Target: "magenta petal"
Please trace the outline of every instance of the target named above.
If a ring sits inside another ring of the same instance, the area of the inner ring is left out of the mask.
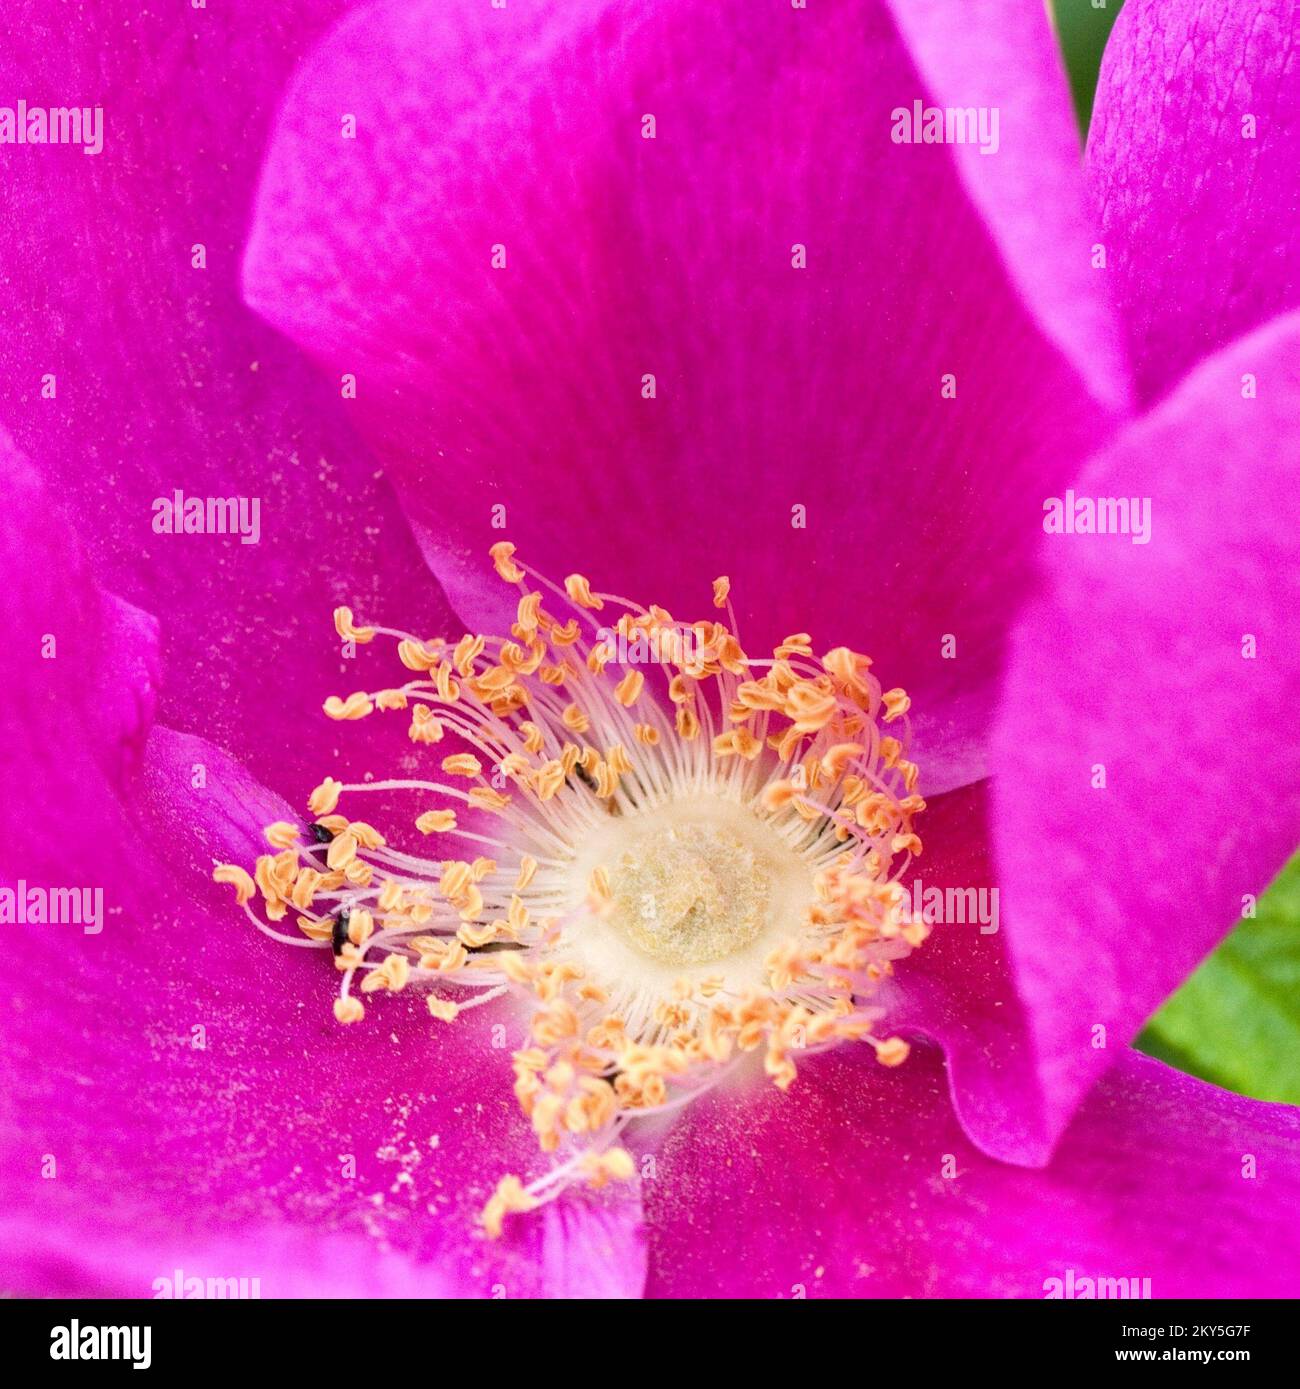
[[[1127,362],[1108,296],[1098,292],[1092,256],[1097,233],[1090,200],[1078,175],[1078,133],[1065,82],[1060,51],[1044,8],[1006,4],[1003,0],[888,0],[889,7],[920,75],[925,79],[938,106],[998,110],[1001,137],[996,157],[987,157],[973,144],[954,148],[958,171],[972,201],[989,224],[1014,280],[1034,308],[1041,328],[1075,364],[1096,397],[1122,410],[1131,404]]]
[[[1022,590],[1038,493],[1062,482],[1109,427],[1090,391],[1121,399],[1114,342],[1098,299],[1101,282],[1070,268],[1084,242],[1077,149],[1068,138],[1066,95],[1042,14],[998,22],[989,6],[971,23],[982,53],[1008,59],[993,77],[976,78],[941,55],[923,15],[902,27],[880,3],[802,11],[749,4],[490,7],[475,0],[400,1],[347,20],[306,61],[285,98],[259,191],[244,273],[248,301],[337,372],[357,373],[360,418],[388,461],[427,557],[465,618],[488,626],[509,619],[512,596],[484,567],[483,553],[505,535],[550,576],[585,571],[599,589],[662,604],[684,619],[710,614],[708,580],[729,573],[743,641],[754,651],[794,630],[860,647],[943,723],[955,694],[977,695],[993,682],[1006,617]],[[952,147],[891,143],[894,108],[964,90],[1007,103],[999,155],[955,159]],[[340,138],[340,111],[356,115],[356,139]],[[940,398],[944,373],[956,376],[957,398]],[[942,659],[943,635],[955,636],[957,660]],[[983,731],[972,714],[955,742]]]
[[[94,831],[119,819],[119,797],[140,762],[153,714],[157,674],[157,627],[150,617],[102,590],[90,563],[79,552],[72,523],[0,429],[0,477],[6,501],[0,519],[0,552],[5,578],[0,587],[0,674],[5,696],[0,708],[0,775],[8,803],[14,807],[0,850],[0,872],[52,884],[66,871],[100,884],[111,871],[116,842]]]
[[[1109,270],[1126,320],[1137,380],[1144,396],[1160,395],[1197,361],[1273,315],[1300,304],[1300,159],[1295,158],[1300,132],[1295,43],[1300,7],[1287,0],[1128,0],[1115,23],[1102,66],[1086,155],[1103,222]]]
[[[476,1212],[507,1170],[535,1176],[540,1167],[534,1138],[511,1093],[510,1048],[524,1042],[525,1022],[507,1011],[470,1013],[449,1028],[437,1028],[415,996],[371,1004],[364,1022],[342,1029],[329,1012],[336,979],[327,954],[270,943],[235,914],[228,891],[196,881],[213,856],[247,859],[259,824],[289,813],[214,746],[161,728],[151,736],[134,812],[142,849],[167,858],[167,875],[154,859],[153,894],[139,892],[92,937],[68,927],[27,927],[12,941],[14,1002],[0,1043],[7,1113],[0,1144],[6,1211],[4,1261],[28,1292],[99,1292],[149,1296],[153,1279],[179,1267],[198,1277],[259,1276],[264,1295],[303,1294],[328,1264],[318,1295],[428,1294],[538,1296],[572,1291],[580,1270],[589,1295],[639,1295],[644,1273],[639,1200],[621,1189],[602,1201],[574,1192],[557,1207],[517,1220],[496,1245],[477,1234]],[[48,1154],[55,1162],[53,1179],[41,1173]]]
[[[988,783],[980,783],[931,800],[921,822],[925,848],[908,883],[916,908],[928,912],[936,892],[963,894],[946,898],[953,906],[937,912],[925,944],[897,966],[886,1025],[890,1031],[921,1034],[939,1042],[945,1054],[953,1104],[968,1138],[987,1153],[1029,1165],[1042,1165],[1050,1151],[1052,1139],[1039,1100],[1030,1034],[1009,959],[997,875],[991,860],[988,830]]]
[[[351,431],[338,382],[323,384],[307,360],[242,306],[237,269],[260,152],[278,96],[300,51],[327,27],[337,4],[224,0],[203,10],[101,6],[76,15],[37,4],[10,5],[0,55],[0,88],[32,101],[100,103],[106,121],[102,153],[7,146],[0,256],[5,266],[6,331],[0,341],[0,416],[78,521],[78,537],[102,584],[159,618],[164,662],[159,715],[170,724],[203,733],[256,766],[263,779],[295,797],[319,781],[337,732],[318,716],[322,698],[351,688],[329,617],[335,603],[430,635],[451,625],[447,607],[426,573],[391,489]],[[252,545],[228,535],[154,533],[154,501],[171,499],[178,488],[185,497],[258,500],[260,539]]]
[[[25,1204],[0,1217],[0,1243],[8,1286],[24,1296],[146,1298],[177,1295],[170,1290],[194,1279],[248,1280],[246,1296],[311,1298],[459,1296],[457,1285],[362,1236],[327,1236],[270,1222],[227,1236],[213,1236],[205,1231],[181,1235],[178,1228],[162,1234],[141,1222],[106,1219],[92,1208],[81,1208],[69,1219],[70,1206],[36,1200],[15,1185],[7,1194]]]
[[[512,1096],[509,1050],[526,1039],[521,1018],[475,1013],[443,1030],[413,997],[345,1031],[329,1012],[336,979],[328,956],[266,941],[209,879],[213,861],[249,862],[261,846],[260,827],[295,813],[209,741],[150,726],[154,624],[98,587],[67,522],[25,462],[0,438],[7,504],[0,525],[7,581],[0,589],[4,650],[3,780],[18,806],[0,846],[0,882],[103,892],[92,934],[75,925],[6,925],[11,998],[0,1038],[0,1260],[11,1292],[150,1295],[159,1276],[259,1277],[265,1295],[428,1293],[551,1295],[581,1286],[589,1295],[639,1295],[645,1270],[639,1199],[622,1189],[599,1201],[578,1194],[513,1224],[501,1244],[487,1245],[476,1232],[476,1211],[506,1170],[534,1175],[537,1145]]]
[[[900,1069],[888,1071],[858,1051],[840,1050],[806,1061],[787,1096],[755,1080],[753,1090],[711,1095],[687,1112],[657,1157],[657,1180],[646,1185],[652,1261],[647,1293],[652,1296],[853,1297],[1042,1297],[1080,1291],[1079,1279],[1148,1280],[1151,1297],[1279,1296],[1293,1293],[1300,1278],[1300,1237],[1293,1216],[1300,1193],[1300,1117],[1294,1109],[1235,1097],[1129,1051],[1078,1114],[1050,1168],[1039,1171],[1001,1164],[972,1148],[953,1119],[938,1053],[919,1050]]]
[[[993,831],[1009,949],[1037,1053],[1039,1093],[1025,1100],[1058,1133],[1090,1084],[1264,888],[1300,840],[1300,745],[1291,733],[1300,690],[1300,510],[1297,500],[1300,315],[1292,315],[1239,342],[1200,368],[1148,417],[1130,428],[1074,485],[1079,497],[1149,498],[1149,544],[1125,535],[1045,535],[1047,588],[1016,624],[1000,716],[994,732]],[[1258,381],[1258,399],[1242,398],[1246,380]]]

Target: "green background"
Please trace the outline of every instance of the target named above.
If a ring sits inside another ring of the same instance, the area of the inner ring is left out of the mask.
[[[1300,854],[1296,856],[1260,900],[1254,919],[1244,920],[1152,1017],[1136,1042],[1139,1048],[1175,1066],[1230,1089],[1259,1098],[1300,1104]],[[1086,134],[1100,61],[1109,32],[1124,0],[1053,0],[1056,22],[1081,129]],[[1188,902],[1186,910],[1194,913],[1197,904]]]

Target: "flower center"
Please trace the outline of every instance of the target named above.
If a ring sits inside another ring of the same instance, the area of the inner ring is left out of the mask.
[[[765,978],[764,959],[805,918],[816,893],[812,868],[781,834],[750,806],[715,793],[680,796],[659,808],[611,818],[595,829],[575,859],[570,878],[575,896],[583,893],[599,865],[608,868],[609,900],[598,929],[575,937],[570,947],[595,979],[635,981],[670,992],[677,980],[722,976],[737,988],[760,986]]]
[[[455,643],[354,623],[349,608],[334,613],[339,636],[361,645],[387,634],[409,676],[401,685],[327,699],[324,712],[344,722],[408,709],[414,756],[436,762],[424,776],[344,784],[327,777],[309,798],[310,823],[270,825],[254,874],[232,864],[215,869],[259,930],[287,944],[331,951],[342,985],[333,1011],[341,1024],[363,1020],[362,995],[424,987],[430,1015],[443,1022],[501,998],[526,1011],[530,1043],[514,1054],[515,1093],[553,1167],[529,1183],[504,1177],[482,1215],[488,1234],[499,1233],[504,1215],[550,1201],[578,1177],[597,1185],[635,1172],[618,1139],[630,1120],[689,1101],[747,1052],[762,1051],[764,1070],[782,1090],[795,1081],[798,1055],[843,1041],[867,1042],[886,1066],[906,1058],[905,1042],[875,1033],[884,1013],[878,987],[927,932],[911,915],[900,879],[921,845],[912,821],[924,808],[907,753],[907,695],[880,687],[868,658],[841,646],[816,657],[807,633],[792,634],[769,657],[752,658],[739,646],[725,578],[714,581],[714,603],[730,620],[680,623],[660,607],[643,608],[571,574],[561,588],[518,563],[505,542],[492,548],[497,572],[521,593],[510,638],[467,634]],[[338,810],[342,797],[392,797],[384,823],[407,821],[439,847],[432,853]],[[546,608],[544,589],[568,607],[565,621]],[[295,935],[275,929],[293,910]],[[617,621],[591,614],[621,608]]]
[[[677,965],[693,965],[719,960],[750,944],[761,932],[769,916],[771,865],[735,834],[713,826],[692,828],[670,825],[636,837],[618,859],[612,873],[613,919],[634,944],[655,960]]]

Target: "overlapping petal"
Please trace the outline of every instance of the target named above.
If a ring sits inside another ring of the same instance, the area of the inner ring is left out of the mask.
[[[1048,586],[1017,623],[995,738],[992,832],[1005,926],[1017,987],[1032,1028],[1040,1103],[1050,1132],[1058,1132],[1098,1074],[1267,885],[1300,839],[1300,749],[1289,733],[1300,694],[1300,509],[1297,505],[1300,314],[1274,321],[1205,363],[1159,406],[1098,457],[1075,483],[1076,503],[1119,497],[1148,512],[1149,534],[1044,535]]]
[[[1025,580],[1029,528],[1039,490],[1060,484],[1103,433],[1126,388],[1097,278],[1080,274],[1090,239],[1064,87],[1043,14],[985,4],[960,7],[972,39],[969,63],[942,54],[934,7],[690,5],[544,5],[496,10],[473,1],[381,4],[347,19],[302,65],[287,95],[268,151],[244,273],[249,302],[330,367],[358,375],[358,413],[395,474],[426,555],[465,617],[492,627],[508,619],[508,600],[480,557],[503,534],[551,576],[586,571],[597,586],[692,617],[707,613],[707,576],[730,573],[744,641],[756,650],[798,629],[871,651],[886,679],[912,688],[971,776],[1006,617]],[[1001,106],[1000,152],[892,143],[892,112],[917,100]]]
[[[695,1104],[656,1156],[656,1179],[646,1184],[651,1237],[650,1296],[831,1297],[1004,1297],[1087,1296],[1118,1296],[1156,1297],[1277,1296],[1293,1293],[1300,1275],[1300,1239],[1277,1215],[1300,1199],[1300,1118],[1294,1109],[1233,1096],[1129,1051],[1079,1112],[1049,1170],[1036,1172],[991,1160],[970,1145],[951,1111],[939,1052],[930,1048],[892,1072],[850,1049],[808,1059],[785,1097],[754,1078],[755,1089],[712,1094]],[[1097,1293],[1096,1279],[1126,1280]]]
[[[907,882],[913,909],[930,921],[929,939],[898,967],[887,1000],[889,1029],[908,1035],[919,1033],[941,1044],[954,1106],[966,1133],[985,1150],[1020,1161],[1041,1163],[1053,1138],[1035,1079],[1035,1059],[1026,1010],[1017,991],[1009,950],[998,870],[990,842],[988,781],[933,798],[922,818],[924,850]]]
[[[471,1013],[454,1029],[436,1030],[417,997],[397,999],[348,1030],[336,1026],[328,1005],[336,983],[328,955],[268,941],[238,916],[228,891],[209,882],[213,861],[250,862],[265,824],[295,813],[210,741],[148,724],[147,621],[101,592],[67,525],[23,460],[9,455],[2,618],[7,632],[5,777],[20,806],[0,853],[3,886],[78,889],[102,894],[97,920],[5,924],[9,982],[1,1043],[0,1256],[8,1291],[152,1296],[156,1278],[258,1278],[263,1295],[413,1294],[474,1296],[639,1295],[645,1270],[638,1195],[623,1187],[604,1200],[577,1195],[518,1222],[496,1246],[477,1234],[476,1213],[505,1171],[536,1172],[537,1144],[512,1095],[508,1052],[525,1041],[525,1021],[509,1010]],[[113,642],[141,641],[117,655]],[[18,543],[28,563],[12,563]]]
[[[174,725],[205,734],[257,765],[263,778],[296,799],[327,770],[335,734],[315,716],[326,694],[347,691],[348,669],[330,632],[330,609],[341,602],[423,632],[443,632],[452,621],[434,583],[414,580],[421,562],[388,484],[351,432],[338,383],[324,383],[300,354],[246,310],[238,294],[238,264],[262,145],[281,89],[298,56],[342,6],[240,3],[148,10],[111,0],[78,17],[36,3],[10,6],[0,26],[0,85],[11,100],[104,108],[104,149],[95,156],[69,146],[6,145],[0,248],[5,274],[6,330],[0,343],[0,418],[71,511],[79,538],[103,585],[161,620],[160,715]],[[154,503],[186,498],[241,498],[259,505],[257,544],[228,535],[155,533]]]
[[[1198,361],[1274,315],[1300,305],[1300,162],[1294,157],[1300,134],[1300,7],[1292,0],[1127,0],[1115,23],[1102,64],[1088,144],[1088,166],[1101,213],[1108,267],[1125,320],[1138,387],[1147,398],[1161,395]]]

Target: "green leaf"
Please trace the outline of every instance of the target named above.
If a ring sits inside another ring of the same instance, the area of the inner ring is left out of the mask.
[[[1076,112],[1081,131],[1086,135],[1090,118],[1097,76],[1104,46],[1124,0],[1102,0],[1096,5],[1093,0],[1051,0],[1055,24],[1071,85]]]
[[[1226,1088],[1257,1098],[1300,1104],[1300,857],[1297,853],[1260,900],[1256,918],[1244,920],[1151,1019],[1135,1043],[1141,1050]]]

